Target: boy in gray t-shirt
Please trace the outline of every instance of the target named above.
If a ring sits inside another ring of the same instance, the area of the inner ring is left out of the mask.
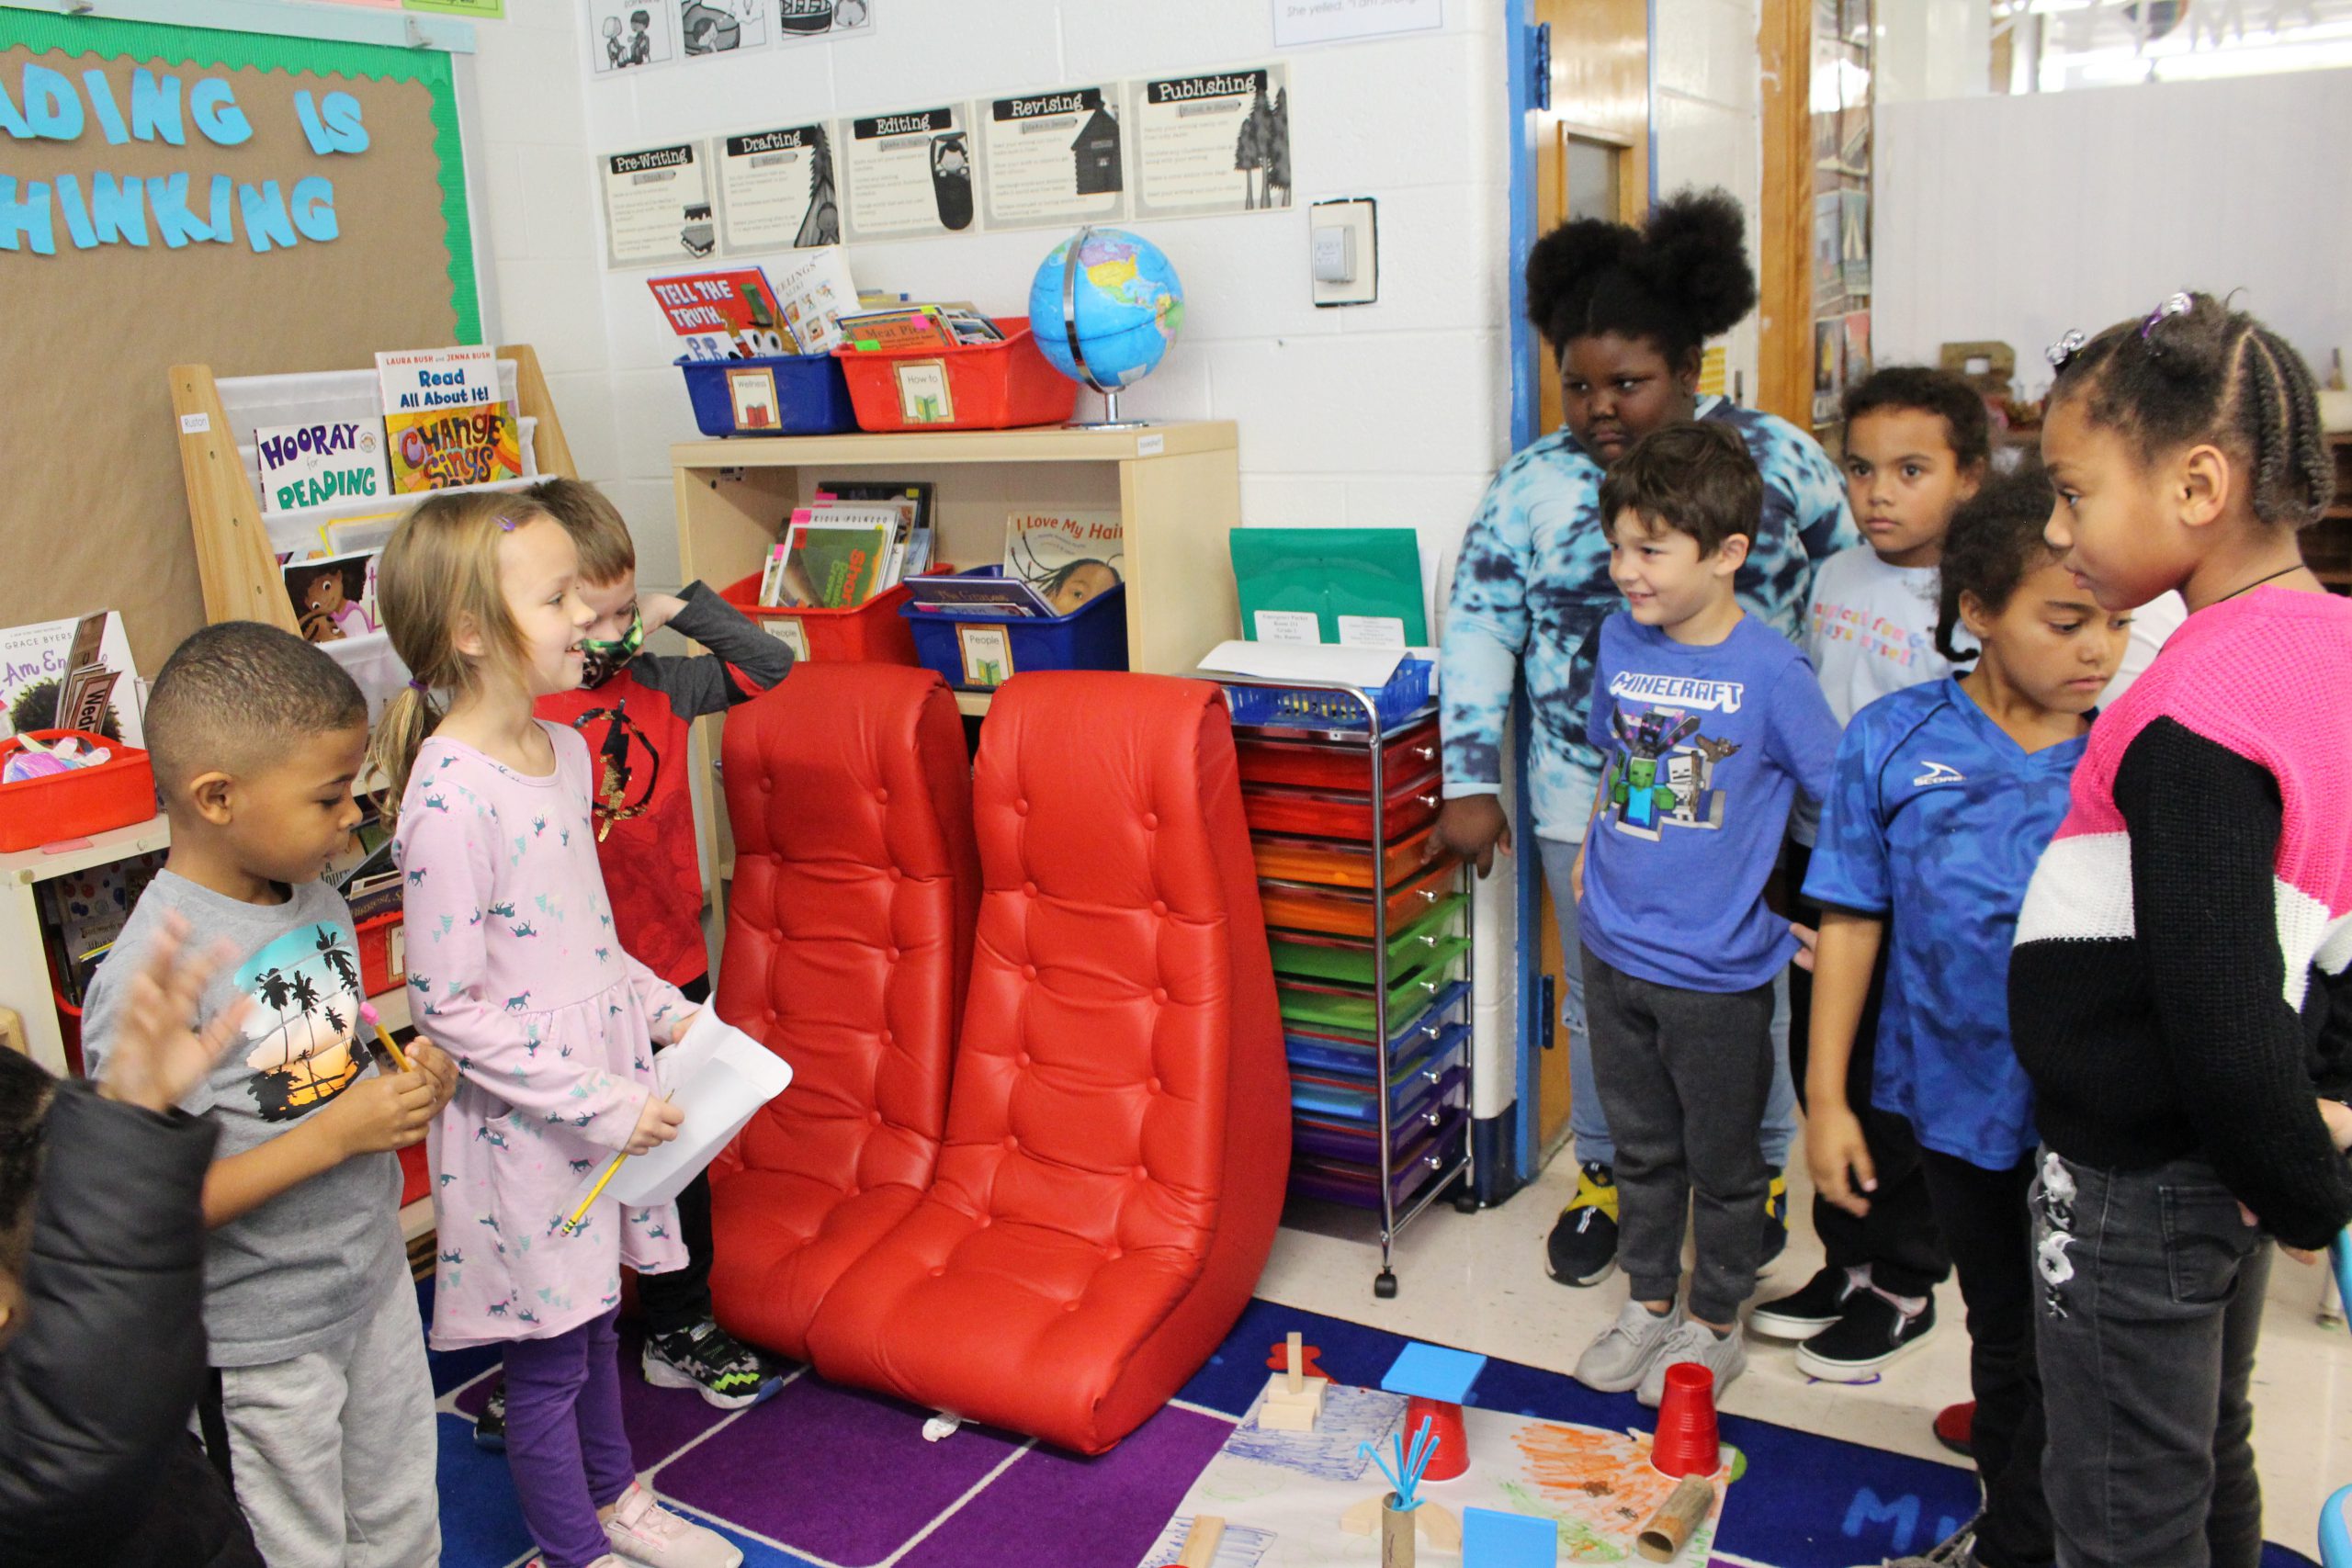
[[[198,1025],[242,995],[250,998],[242,1038],[182,1106],[218,1123],[220,1139],[205,1182],[206,1325],[221,1387],[235,1492],[272,1568],[428,1564],[438,1560],[435,1431],[422,1328],[396,1222],[401,1177],[392,1151],[420,1141],[456,1082],[454,1064],[422,1039],[409,1048],[413,1070],[392,1074],[371,1064],[350,910],[319,878],[359,818],[352,792],[368,738],[365,699],[328,655],[290,634],[250,622],[208,626],[181,645],[156,677],[145,729],[173,834],[168,863],[142,896],[92,987],[84,1024],[86,1065],[99,1071],[141,958],[175,913],[205,942],[226,942],[233,955],[204,992]]]

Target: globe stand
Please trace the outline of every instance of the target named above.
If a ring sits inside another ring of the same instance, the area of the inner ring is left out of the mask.
[[[1119,408],[1120,387],[1103,385],[1088,364],[1077,327],[1076,288],[1080,261],[1086,242],[1093,231],[1093,225],[1085,225],[1069,242],[1065,254],[1062,296],[1064,330],[1070,353],[1084,385],[1102,394],[1105,401],[1104,419],[1092,422],[1072,420],[1062,428],[1078,430],[1110,431],[1142,429],[1159,422],[1146,419],[1122,419]]]

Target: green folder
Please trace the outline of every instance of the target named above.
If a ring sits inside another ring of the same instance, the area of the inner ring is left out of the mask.
[[[1260,615],[1315,615],[1322,645],[1429,646],[1418,534],[1411,528],[1283,528],[1242,526],[1230,530],[1229,538],[1245,638],[1257,641],[1302,641],[1302,637],[1272,635],[1273,625],[1261,625]],[[1401,623],[1401,639],[1362,635],[1371,628],[1341,627],[1341,618]]]

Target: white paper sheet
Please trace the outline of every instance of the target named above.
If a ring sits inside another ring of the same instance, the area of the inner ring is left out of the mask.
[[[1229,641],[1219,645],[1200,661],[1199,669],[1206,672],[1246,675],[1266,680],[1351,684],[1375,690],[1386,683],[1408,651],[1402,649],[1375,649],[1322,645]]]
[[[628,1207],[642,1208],[668,1202],[731,1141],[760,1108],[783,1091],[793,1077],[788,1064],[748,1035],[719,1020],[714,1009],[705,1005],[684,1039],[656,1056],[656,1075],[669,1099],[686,1116],[676,1138],[648,1154],[625,1160],[605,1191]]]

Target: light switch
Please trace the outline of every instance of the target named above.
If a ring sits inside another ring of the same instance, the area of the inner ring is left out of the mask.
[[[1377,299],[1376,203],[1370,197],[1317,201],[1309,208],[1312,299],[1317,307],[1374,303]]]

